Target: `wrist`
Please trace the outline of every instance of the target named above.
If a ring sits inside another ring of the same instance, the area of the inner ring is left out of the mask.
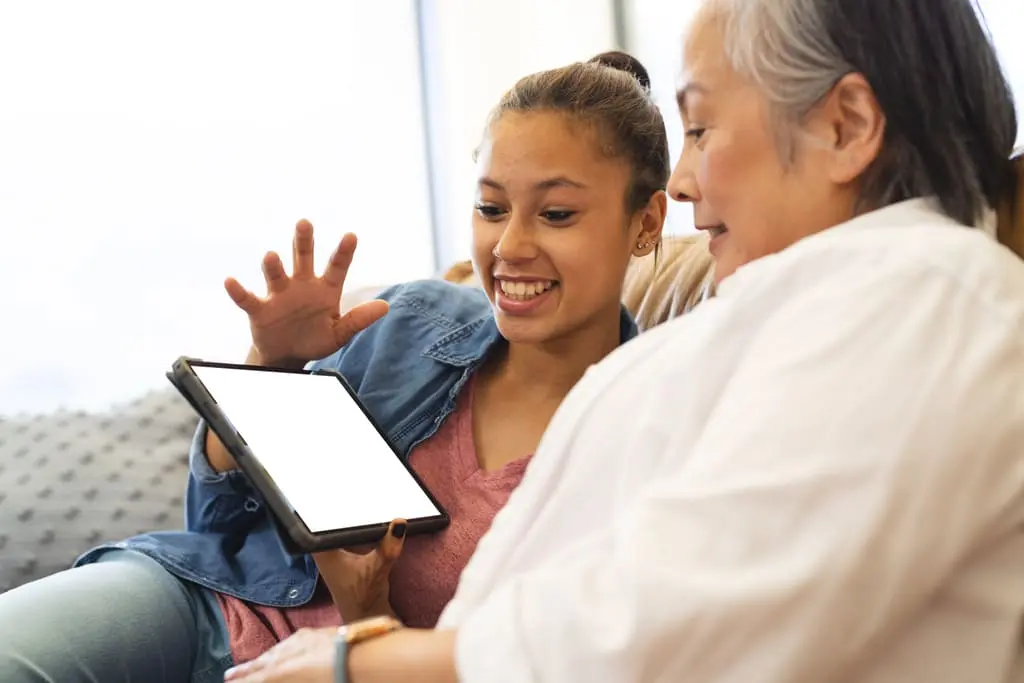
[[[380,639],[402,628],[401,623],[394,619],[387,617],[375,617],[354,622],[341,626],[338,630],[334,667],[335,671],[335,681],[340,681],[344,683],[351,683],[354,674],[358,673],[358,666],[354,671],[351,662],[351,656],[353,648],[361,643],[370,640]]]
[[[458,677],[455,665],[455,630],[429,630],[404,628],[357,644],[348,651],[345,671],[347,683],[404,683],[410,680],[416,680],[425,683],[457,683]]]
[[[335,601],[335,606],[342,620],[342,624],[350,624],[359,621],[379,617],[387,617],[401,624],[401,621],[391,606],[389,602],[368,608],[362,608]]]
[[[305,367],[306,362],[292,358],[277,358],[266,356],[262,353],[254,346],[252,346],[246,359],[246,364],[264,367],[274,367],[290,369],[301,369]]]

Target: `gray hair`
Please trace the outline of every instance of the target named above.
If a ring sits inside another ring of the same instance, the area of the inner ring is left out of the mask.
[[[972,226],[987,208],[1001,206],[1019,185],[1010,160],[1017,131],[1013,96],[974,0],[708,0],[705,9],[722,23],[726,56],[734,70],[761,89],[782,132],[784,160],[790,160],[800,123],[847,73],[860,73],[868,80],[887,119],[882,153],[862,179],[861,208],[876,208],[914,197],[935,196],[949,217]]]

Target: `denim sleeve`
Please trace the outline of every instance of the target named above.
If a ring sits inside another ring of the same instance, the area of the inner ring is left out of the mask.
[[[210,466],[206,453],[206,440],[208,429],[205,422],[200,421],[192,441],[189,457],[189,476],[185,500],[185,526],[188,531],[203,533],[229,533],[238,529],[240,520],[246,519],[245,527],[250,527],[254,519],[252,514],[242,517],[240,513],[245,510],[248,499],[259,501],[259,494],[253,489],[240,471],[217,472]]]
[[[255,529],[272,529],[276,534],[276,527],[269,523],[261,497],[240,471],[216,472],[209,463],[206,452],[207,425],[201,421],[194,436],[190,450],[189,476],[185,500],[185,526],[188,531],[247,535]],[[389,326],[385,318],[359,333],[347,344],[330,356],[310,364],[309,369],[334,369],[341,373],[352,386],[358,388],[379,341],[385,341],[389,334]],[[385,290],[379,298],[391,301],[405,288],[400,285]]]

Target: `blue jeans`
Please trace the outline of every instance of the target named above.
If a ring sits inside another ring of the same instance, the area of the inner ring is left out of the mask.
[[[220,683],[232,662],[225,624],[215,596],[201,587],[180,581],[148,557],[131,551],[113,551],[100,558],[97,563],[69,570],[0,594],[0,682],[9,683]]]

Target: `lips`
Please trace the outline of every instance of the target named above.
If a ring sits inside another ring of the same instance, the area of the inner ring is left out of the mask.
[[[713,258],[717,259],[721,250],[723,241],[729,232],[727,226],[722,222],[717,224],[710,224],[701,226],[697,226],[697,229],[708,233],[710,240],[709,239],[708,249]]]
[[[543,310],[548,302],[552,301],[553,292],[559,288],[559,281],[534,277],[514,276],[503,276],[495,274],[494,279],[494,302],[498,309],[507,315],[520,318],[532,315],[536,312]]]
[[[708,232],[712,239],[728,232],[727,226],[723,223],[713,224],[698,226],[696,226],[697,230]]]

